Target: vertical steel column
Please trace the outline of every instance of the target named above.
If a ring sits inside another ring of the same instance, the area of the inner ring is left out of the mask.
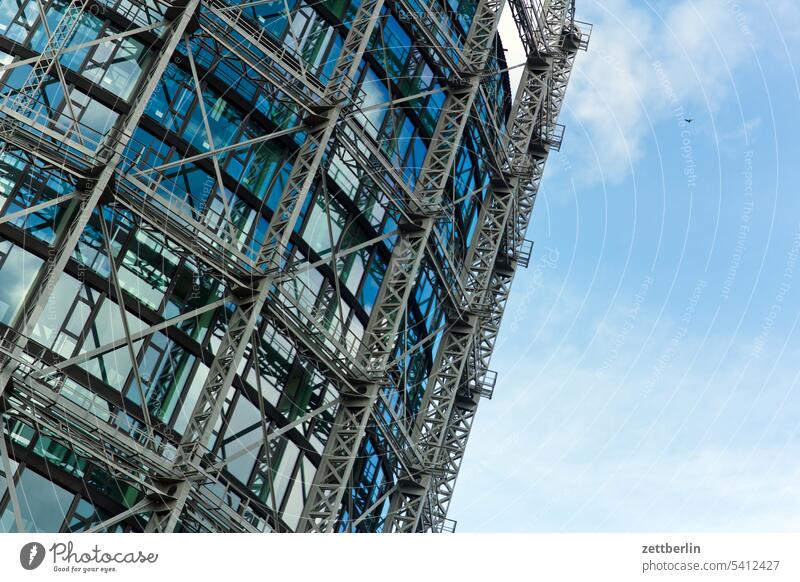
[[[465,263],[466,271],[460,274],[468,293],[468,305],[462,306],[473,314],[459,317],[445,330],[415,424],[415,443],[420,447],[427,466],[422,468],[417,487],[398,488],[387,521],[386,531],[415,531],[418,527],[425,499],[428,495],[431,479],[430,472],[439,470],[445,460],[443,447],[457,392],[479,323],[479,314],[485,311],[485,304],[489,299],[489,278],[504,235],[507,221],[513,205],[513,194],[519,187],[519,176],[515,169],[524,167],[529,157],[530,145],[547,98],[552,59],[549,55],[529,57],[520,82],[508,123],[507,140],[507,166],[503,174],[495,178],[492,182],[479,218],[479,227],[474,234]],[[550,40],[546,38],[540,41],[545,44]]]
[[[443,193],[481,80],[481,76],[494,40],[503,0],[480,0],[464,48],[467,68],[450,87],[427,152],[423,167],[408,205],[417,219],[403,223],[365,333],[360,353],[366,369],[388,379],[388,362],[395,347],[400,326],[418,275],[423,255],[441,205]],[[356,394],[344,395],[298,527],[302,531],[329,532],[334,529],[346,491],[351,484],[354,463],[361,446],[370,414],[374,407],[381,385],[368,381]]]
[[[471,428],[480,398],[480,392],[466,390],[467,380],[462,377],[461,387],[457,392],[450,418],[448,420],[442,451],[444,456],[440,472],[433,475],[428,493],[430,506],[422,507],[430,511],[424,511],[419,517],[418,530],[440,532],[445,520]],[[484,318],[473,341],[481,345],[480,356],[487,354],[486,365],[491,354],[500,324],[513,277],[509,273],[499,274],[496,270],[492,276],[490,290],[493,306],[489,316]],[[476,350],[469,351],[468,373],[474,373],[482,367],[480,362],[475,362]]]
[[[4,391],[32,332],[54,289],[77,245],[81,235],[100,199],[110,182],[123,153],[159,80],[163,74],[180,39],[190,22],[200,0],[189,0],[162,35],[164,43],[159,53],[142,78],[129,112],[123,117],[112,132],[101,153],[102,162],[97,178],[89,180],[82,191],[77,192],[78,198],[72,201],[67,210],[66,224],[56,238],[54,245],[54,254],[42,267],[25,299],[23,307],[11,324],[10,356],[0,357],[0,395]]]
[[[468,249],[465,261],[465,288],[471,305],[478,313],[482,313],[487,309],[488,289],[488,281],[501,245],[513,204],[513,194],[516,188],[517,177],[506,173],[502,178],[492,180],[478,219],[478,226]]]
[[[464,405],[455,405],[448,425],[443,451],[446,456],[442,474],[433,475],[432,483],[431,513],[423,516],[422,529],[441,530],[445,520],[480,395],[467,393],[458,396],[457,401]],[[511,255],[508,262],[502,261],[495,255],[494,265],[486,284],[490,303],[488,311],[481,321],[478,335],[474,338],[475,349],[470,351],[470,357],[473,361],[466,367],[472,373],[485,372],[488,368],[516,268],[515,254]],[[572,20],[574,11],[570,5],[565,15],[566,21],[559,30],[558,45],[547,44],[560,47],[553,60],[551,81],[545,114],[545,123],[553,124],[559,115],[578,45],[573,43],[565,44],[565,35],[573,34]],[[528,226],[547,158],[547,149],[536,149],[529,154],[529,170],[526,176],[515,177],[515,199],[518,204],[514,218],[510,217],[508,228],[514,228],[516,243],[521,244]],[[462,388],[468,386],[468,379],[464,378],[461,383]]]
[[[418,530],[425,531],[442,532],[445,522],[458,474],[461,465],[480,398],[479,394],[474,394],[470,397],[461,394],[456,398],[443,446],[446,453],[446,461],[441,474],[434,476],[431,487],[433,495],[428,496],[429,510],[422,513]]]
[[[202,472],[202,457],[222,408],[228,388],[232,383],[258,318],[274,282],[279,277],[292,231],[302,210],[302,204],[314,181],[342,111],[353,87],[353,82],[383,5],[383,0],[363,0],[359,7],[346,38],[331,79],[324,95],[332,105],[309,123],[308,134],[296,157],[290,176],[278,202],[258,256],[257,264],[264,266],[266,274],[259,279],[254,288],[237,290],[240,296],[208,374],[181,441],[174,467],[186,476],[175,502],[161,512],[155,512],[148,526],[149,531],[173,531],[190,492],[192,479]]]
[[[441,448],[448,421],[451,415],[452,404],[467,358],[478,319],[475,314],[466,314],[463,318],[449,323],[440,344],[420,409],[417,415],[413,435],[413,446],[418,447],[425,463],[413,478],[399,484],[397,493],[393,496],[384,531],[412,532],[417,529],[422,507],[431,484],[432,475],[440,465]]]

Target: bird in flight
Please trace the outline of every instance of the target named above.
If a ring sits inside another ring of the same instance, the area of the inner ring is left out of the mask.
[[[684,121],[688,124],[693,122],[695,120],[692,118],[685,118]]]

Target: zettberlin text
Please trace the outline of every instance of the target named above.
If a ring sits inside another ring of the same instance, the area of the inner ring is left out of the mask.
[[[652,553],[661,554],[698,554],[702,552],[700,546],[690,543],[685,543],[682,545],[672,545],[668,543],[662,543],[664,544],[652,545],[642,545],[642,554]]]

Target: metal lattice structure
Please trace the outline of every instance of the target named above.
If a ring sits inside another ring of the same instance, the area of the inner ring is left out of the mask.
[[[0,287],[0,346],[1,516],[16,531],[53,528],[75,531],[453,531],[447,512],[478,402],[492,395],[497,375],[488,368],[515,271],[530,260],[531,244],[525,237],[548,153],[560,146],[564,130],[557,122],[576,51],[586,48],[590,27],[574,21],[574,0],[508,1],[528,58],[513,101],[497,29],[505,0],[422,3],[412,0],[311,3],[214,0],[23,0],[0,35]],[[60,526],[46,526],[25,501],[43,474],[69,503]]]

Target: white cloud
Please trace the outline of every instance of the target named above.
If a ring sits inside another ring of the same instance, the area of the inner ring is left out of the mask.
[[[672,359],[662,368],[659,363],[681,322],[616,304],[607,315],[592,323],[596,332],[581,343],[574,341],[568,325],[559,325],[565,341],[544,333],[505,346],[492,366],[504,371],[495,400],[481,409],[475,425],[451,512],[463,530],[516,531],[592,530],[607,531],[793,530],[800,519],[800,500],[796,491],[797,470],[790,467],[800,450],[798,442],[800,405],[796,392],[800,377],[793,364],[800,355],[796,347],[769,360],[752,358],[749,335],[693,334],[682,336]],[[539,295],[541,309],[533,308],[526,325],[545,321],[549,312],[564,302]],[[598,310],[595,304],[573,314],[573,324],[586,326],[585,318],[597,319]],[[649,377],[655,381],[646,395],[642,389]]]
[[[494,400],[482,407],[475,425],[451,513],[463,529],[498,530],[769,530],[796,529],[800,514],[795,459],[800,452],[800,401],[796,329],[787,322],[769,334],[769,352],[755,353],[754,344],[765,308],[747,305],[749,317],[719,303],[710,288],[720,286],[709,272],[701,276],[710,282],[684,330],[680,324],[690,305],[691,269],[681,262],[676,273],[657,271],[683,289],[664,296],[664,287],[654,285],[637,309],[635,273],[644,268],[605,249],[623,234],[581,228],[584,215],[577,212],[575,249],[537,271],[547,254],[539,250],[531,267],[515,284],[492,366],[501,373]],[[578,0],[578,18],[596,23],[590,53],[581,55],[568,95],[566,155],[551,170],[572,168],[573,176],[593,181],[617,181],[632,172],[653,143],[661,145],[685,115],[696,118],[692,130],[699,140],[715,141],[723,151],[741,148],[746,137],[769,123],[768,112],[743,108],[740,124],[713,124],[718,110],[735,102],[758,64],[754,59],[787,58],[779,36],[764,34],[773,16],[788,30],[800,15],[800,4],[784,0],[770,4],[745,0]],[[507,36],[508,60],[512,66],[525,58]],[[572,227],[571,216],[554,219],[554,228]],[[650,228],[634,211],[633,224]],[[555,245],[570,236],[561,237],[543,236]],[[614,291],[614,276],[627,277]],[[737,276],[743,282],[749,273],[744,266]],[[595,259],[599,265],[594,274],[588,271]],[[756,57],[751,43],[760,43]]]
[[[727,0],[683,0],[658,11],[642,3],[625,0],[583,0],[578,3],[578,17],[593,23],[594,27],[589,53],[579,53],[568,94],[565,112],[569,129],[566,154],[575,158],[571,166],[581,181],[592,182],[608,181],[617,182],[626,178],[643,155],[646,142],[654,124],[669,118],[682,118],[684,113],[698,119],[698,126],[715,114],[721,101],[737,91],[732,74],[752,54],[751,47],[754,38],[749,11]],[[522,60],[522,50],[509,14],[504,16],[501,29],[511,64]],[[680,107],[685,113],[675,111]]]

